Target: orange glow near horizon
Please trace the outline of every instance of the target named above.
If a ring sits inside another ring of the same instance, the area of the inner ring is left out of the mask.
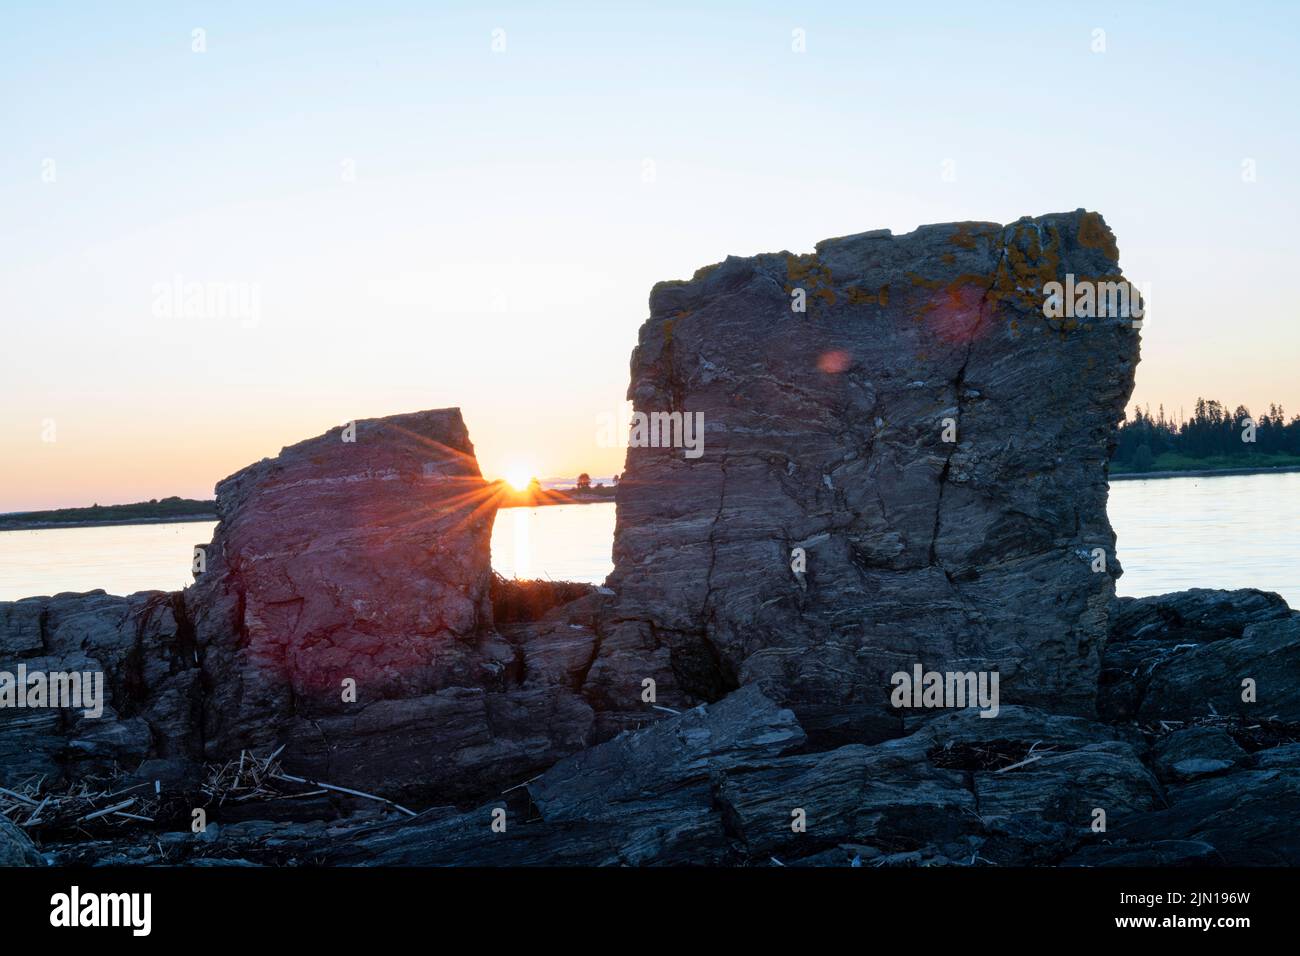
[[[528,462],[512,462],[505,470],[505,479],[515,490],[520,491],[526,490],[535,474],[533,467]]]

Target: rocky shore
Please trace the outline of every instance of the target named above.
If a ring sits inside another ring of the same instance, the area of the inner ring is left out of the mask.
[[[97,720],[66,709],[0,711],[0,863],[258,865],[1268,865],[1300,863],[1300,616],[1270,592],[1197,590],[1143,599],[1116,599],[1114,537],[1106,517],[1107,460],[1138,361],[1138,333],[1122,319],[1052,320],[1042,314],[1042,285],[1063,276],[1118,277],[1118,250],[1100,215],[1078,211],[1009,224],[958,223],[826,240],[811,254],[732,259],[655,289],[632,361],[629,395],[637,412],[703,416],[701,455],[666,444],[630,447],[619,488],[614,571],[604,588],[565,586],[523,594],[491,575],[489,541],[501,488],[483,481],[458,409],[366,420],[290,447],[218,484],[215,538],[197,557],[195,583],[181,593],[69,594],[0,603],[0,670],[103,671],[109,699]],[[925,671],[997,676],[996,716],[974,707],[895,707],[890,675]]]

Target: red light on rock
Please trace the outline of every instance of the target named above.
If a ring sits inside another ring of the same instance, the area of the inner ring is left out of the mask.
[[[852,363],[852,357],[848,352],[840,350],[834,350],[823,353],[818,360],[818,368],[823,372],[834,374],[843,373]]]

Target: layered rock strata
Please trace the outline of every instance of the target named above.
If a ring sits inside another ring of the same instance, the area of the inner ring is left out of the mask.
[[[618,592],[619,633],[602,647],[591,676],[600,684],[627,654],[665,665],[657,676],[684,699],[711,699],[755,681],[792,705],[808,729],[855,738],[870,724],[888,723],[889,674],[921,662],[931,670],[999,670],[1003,698],[1086,715],[1094,712],[1098,662],[1119,567],[1106,511],[1108,455],[1133,384],[1139,342],[1130,317],[1045,317],[1051,282],[1122,283],[1114,239],[1099,215],[1081,211],[1015,222],[935,224],[898,237],[882,231],[823,241],[812,255],[775,254],[728,259],[684,281],[657,284],[632,362],[629,396],[649,427],[671,428],[676,416],[696,423],[693,447],[669,447],[662,433],[630,451],[619,488],[613,588]]]

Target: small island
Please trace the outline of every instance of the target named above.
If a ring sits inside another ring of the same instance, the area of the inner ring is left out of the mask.
[[[498,480],[492,483],[498,508],[537,507],[555,505],[588,504],[614,501],[618,485],[618,475],[614,477],[609,485],[599,482],[594,483],[586,472],[579,475],[572,486],[547,488],[534,476],[525,487],[519,488],[504,480]]]
[[[1155,413],[1138,405],[1132,417],[1120,425],[1110,467],[1110,479],[1246,474],[1300,470],[1300,414],[1287,419],[1281,405],[1271,404],[1267,412],[1256,417],[1242,404],[1233,411],[1219,401],[1198,399],[1191,419],[1167,417],[1163,405]]]
[[[165,523],[217,520],[215,500],[199,500],[172,497],[128,504],[102,506],[97,503],[87,507],[13,513],[0,515],[0,531],[87,527],[99,525]]]

